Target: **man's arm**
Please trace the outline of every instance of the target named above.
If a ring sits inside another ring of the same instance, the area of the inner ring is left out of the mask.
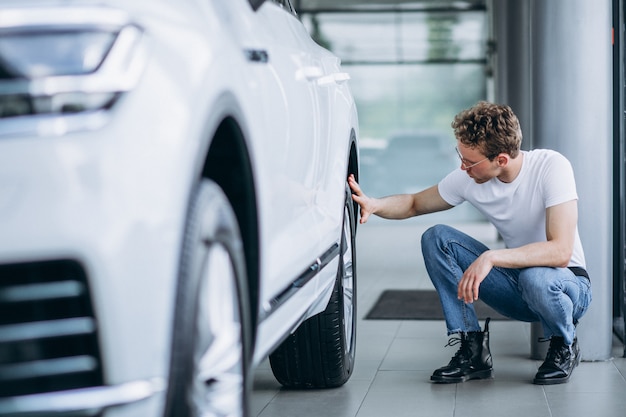
[[[401,194],[380,198],[373,198],[366,195],[361,189],[352,174],[348,179],[348,183],[353,192],[353,200],[359,204],[361,209],[361,217],[360,222],[365,223],[371,214],[373,214],[388,219],[405,219],[411,217],[440,211],[452,208],[439,194],[437,184],[431,187],[415,194]]]
[[[546,209],[546,233],[547,241],[529,244],[518,248],[489,250],[480,255],[465,272],[459,284],[458,291],[458,297],[470,303],[478,298],[478,291],[480,284],[491,270],[495,266],[507,268],[521,268],[538,266],[553,267],[567,267],[572,255],[578,215],[577,206],[577,200],[573,200]]]

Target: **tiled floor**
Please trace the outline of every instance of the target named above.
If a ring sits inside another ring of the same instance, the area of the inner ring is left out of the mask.
[[[609,417],[626,416],[626,358],[622,358],[623,345],[615,338],[613,359],[605,362],[582,362],[567,385],[537,386],[530,383],[541,361],[530,360],[530,324],[508,321],[492,321],[490,327],[495,379],[446,385],[432,384],[428,380],[434,369],[448,362],[457,347],[444,347],[448,340],[443,321],[379,321],[362,319],[384,289],[413,288],[432,288],[421,261],[419,238],[425,226],[419,223],[373,221],[359,228],[357,246],[359,260],[358,295],[359,315],[355,372],[347,384],[338,389],[309,391],[283,390],[273,377],[268,364],[264,362],[256,372],[252,400],[252,415],[260,417],[402,417],[406,416],[451,417]],[[493,230],[484,226],[466,225],[467,231],[492,246],[497,244]]]

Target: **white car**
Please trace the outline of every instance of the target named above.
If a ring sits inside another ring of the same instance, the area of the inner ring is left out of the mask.
[[[246,416],[251,371],[268,356],[276,378],[287,387],[333,387],[343,385],[353,372],[355,343],[355,207],[345,178],[358,174],[358,123],[355,105],[338,58],[312,41],[287,0],[3,0],[0,6],[0,416]]]

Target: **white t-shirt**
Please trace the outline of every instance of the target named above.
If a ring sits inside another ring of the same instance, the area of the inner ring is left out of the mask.
[[[523,161],[520,173],[511,183],[505,183],[496,178],[479,185],[460,168],[447,175],[438,185],[439,193],[446,202],[455,206],[467,201],[479,210],[496,228],[502,237],[507,248],[515,248],[534,242],[546,241],[546,208],[570,201],[578,199],[573,170],[568,160],[561,154],[551,150],[540,149],[531,151],[523,151]],[[585,268],[584,254],[577,229],[572,257],[568,266],[577,266]]]

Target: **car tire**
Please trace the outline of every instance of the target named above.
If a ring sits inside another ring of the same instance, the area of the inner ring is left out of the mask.
[[[270,364],[275,377],[284,386],[290,388],[331,388],[341,386],[347,382],[353,372],[356,343],[356,266],[355,235],[356,229],[355,212],[350,190],[346,186],[346,192],[340,248],[340,260],[334,288],[327,308],[321,313],[308,319],[270,355]]]
[[[167,417],[226,416],[247,416],[250,326],[246,306],[245,267],[242,240],[233,210],[221,189],[213,181],[203,180],[199,185],[191,200],[185,231],[176,298],[170,371],[165,413]]]

